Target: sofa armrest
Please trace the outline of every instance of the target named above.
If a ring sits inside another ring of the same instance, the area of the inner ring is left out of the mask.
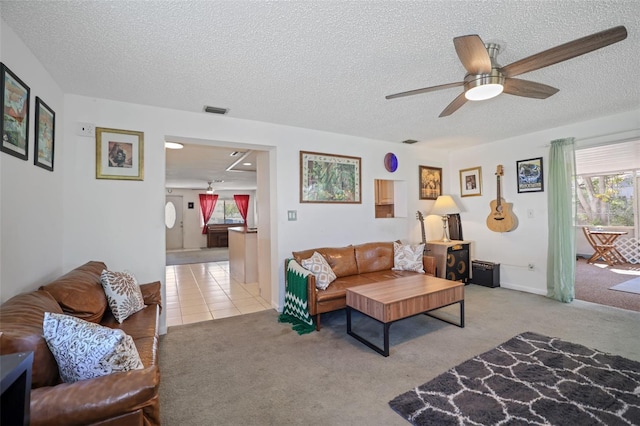
[[[436,261],[435,257],[431,256],[423,255],[423,265],[426,276],[427,275],[435,276],[436,274]]]
[[[152,366],[144,369],[115,373],[104,376],[72,383],[64,383],[49,387],[43,387],[32,390],[31,395],[30,426],[61,424],[70,425],[83,425],[90,424],[138,410],[153,402],[156,398],[159,387],[160,375],[158,366]]]
[[[307,287],[308,307],[310,315],[313,316],[317,315],[317,298],[316,277],[312,274],[307,275]]]
[[[316,286],[316,277],[312,274],[307,275],[307,296],[308,298],[307,303],[309,311],[309,314],[313,316],[317,314],[316,303],[317,303]],[[285,286],[285,290],[287,285],[286,279],[287,275],[287,270],[288,264],[291,259],[285,259],[284,266]]]
[[[143,296],[144,302],[146,305],[157,304],[160,308],[160,313],[162,310],[162,304],[161,283],[158,281],[146,284],[139,285]]]

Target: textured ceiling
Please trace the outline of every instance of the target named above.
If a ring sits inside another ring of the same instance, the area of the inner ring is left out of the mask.
[[[229,116],[397,142],[411,138],[435,148],[468,146],[639,108],[640,92],[637,75],[640,64],[640,1],[571,1],[368,1],[267,2],[245,1],[0,1],[2,18],[31,49],[66,93],[200,112],[204,105],[229,108]],[[384,95],[463,80],[465,72],[457,57],[452,40],[459,35],[478,34],[485,42],[498,41],[504,46],[497,62],[503,65],[557,45],[619,25],[627,26],[628,39],[580,57],[520,76],[561,89],[546,101],[505,95],[483,102],[469,102],[450,117],[437,118],[441,111],[462,91],[460,87],[387,101]]]

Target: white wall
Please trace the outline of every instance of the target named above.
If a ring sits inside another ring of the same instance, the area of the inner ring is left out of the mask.
[[[428,157],[430,165],[443,165],[447,153],[430,151],[428,155],[418,146],[402,145],[318,131],[180,111],[67,95],[64,100],[67,117],[64,136],[69,145],[68,154],[75,164],[66,177],[66,203],[72,207],[65,216],[65,265],[70,267],[88,258],[102,259],[113,269],[130,269],[143,281],[164,277],[164,144],[165,135],[204,140],[218,145],[251,144],[275,148],[275,192],[270,196],[276,207],[272,228],[277,228],[277,234],[271,237],[276,249],[271,258],[273,294],[271,303],[278,307],[282,304],[284,284],[282,264],[293,250],[323,246],[336,246],[372,241],[419,240],[419,227],[415,217],[375,220],[373,179],[390,178],[408,181],[409,192],[417,195],[409,201],[409,212],[433,202],[418,202],[418,166],[420,159]],[[299,199],[299,153],[300,149],[362,157],[362,204],[349,205],[329,204],[300,204]],[[74,134],[75,122],[89,122],[101,127],[143,131],[145,143],[145,178],[143,182],[102,180],[95,180],[95,139]],[[395,151],[400,163],[398,171],[390,175],[384,168],[384,154]],[[287,221],[287,210],[298,210],[298,221]]]
[[[63,265],[63,238],[64,190],[63,177],[65,168],[70,167],[65,158],[65,148],[63,126],[65,117],[62,91],[38,61],[4,21],[0,20],[0,60],[30,88],[28,161],[0,152],[0,300],[4,301],[21,292],[35,289],[65,272]],[[39,97],[56,113],[54,172],[34,166],[35,114],[35,96]]]
[[[463,212],[461,216],[465,240],[472,241],[474,255],[477,259],[501,263],[501,283],[503,287],[546,295],[546,274],[548,234],[548,215],[554,212],[547,212],[549,144],[552,140],[574,136],[578,142],[602,135],[613,134],[640,128],[640,109],[627,113],[614,115],[503,140],[473,148],[456,151],[450,154],[449,180],[456,183],[453,193]],[[518,219],[519,226],[509,233],[494,233],[486,227],[486,218],[489,214],[489,203],[496,198],[496,167],[499,163],[504,166],[504,177],[502,181],[502,196],[509,203],[513,203],[513,212]],[[517,193],[516,161],[543,156],[545,191],[536,193]],[[459,181],[459,169],[482,166],[483,196],[460,198]],[[529,271],[527,266],[530,262],[535,265],[534,271]],[[527,210],[533,210],[533,219],[527,216]]]

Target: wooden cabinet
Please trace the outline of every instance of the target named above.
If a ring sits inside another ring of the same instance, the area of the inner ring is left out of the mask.
[[[429,241],[426,245],[427,254],[436,257],[436,275],[441,278],[468,283],[470,276],[470,242],[457,240],[453,240],[448,242],[436,241]]]
[[[207,230],[207,248],[220,247],[228,247],[228,228],[233,226],[237,226],[239,224],[217,224],[213,225],[208,225]]]
[[[394,181],[390,180],[385,180],[375,179],[375,204],[377,205],[394,204]]]

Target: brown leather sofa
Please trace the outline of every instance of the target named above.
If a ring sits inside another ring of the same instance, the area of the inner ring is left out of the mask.
[[[100,280],[102,270],[107,269],[105,263],[92,261],[85,264],[35,291],[18,295],[10,299],[0,306],[0,354],[32,351],[34,354],[30,408],[30,425],[160,425],[160,419],[158,391],[160,376],[158,363],[159,319],[161,308],[161,291],[160,282],[140,285],[146,307],[128,318],[121,324],[116,321],[109,308]],[[43,337],[42,325],[45,312],[61,313],[74,316],[112,328],[119,328],[133,338],[144,368],[71,383],[61,382],[56,362]]]
[[[415,274],[418,272],[392,270],[394,263],[394,249],[393,242],[373,242],[337,248],[319,248],[293,252],[293,257],[299,264],[304,259],[310,258],[315,251],[321,254],[327,261],[337,277],[325,290],[316,289],[316,279],[314,275],[308,275],[307,280],[308,304],[311,317],[315,317],[316,329],[320,331],[320,317],[322,313],[338,310],[346,307],[346,289],[354,286],[389,280]],[[431,256],[423,256],[423,263],[425,274],[435,276],[435,258]]]

